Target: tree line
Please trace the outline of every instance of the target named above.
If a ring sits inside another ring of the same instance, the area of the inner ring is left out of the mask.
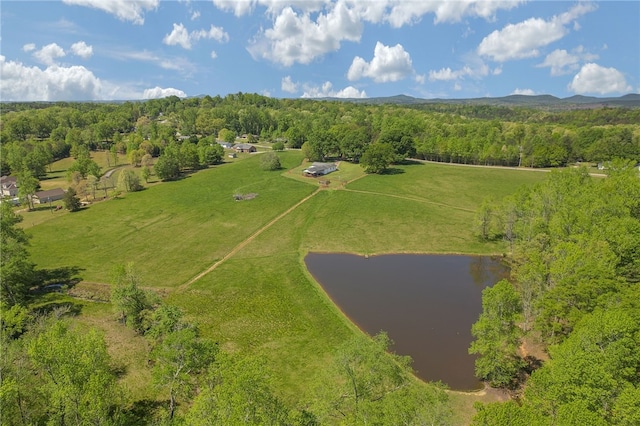
[[[225,96],[180,99],[175,96],[141,102],[107,103],[31,103],[3,104],[0,129],[4,154],[0,160],[2,174],[17,173],[26,167],[37,178],[42,176],[48,162],[69,156],[75,146],[84,145],[90,150],[111,150],[127,155],[141,149],[155,157],[161,155],[170,143],[197,143],[199,139],[208,137],[232,140],[241,135],[272,142],[283,141],[289,148],[300,148],[307,142],[309,158],[315,160],[332,157],[358,161],[369,146],[376,143],[390,143],[396,154],[437,161],[476,164],[540,167],[563,166],[577,161],[602,162],[618,158],[640,161],[640,108],[605,108],[554,112],[525,108],[509,108],[485,105],[461,105],[429,104],[415,106],[358,104],[345,102],[269,98],[260,95],[239,93]]]
[[[500,202],[487,202],[479,210],[477,220],[478,235],[484,239],[503,238],[510,244],[513,282],[504,281],[483,291],[483,312],[472,330],[475,339],[469,352],[479,354],[475,373],[495,386],[517,389],[516,398],[508,403],[481,406],[474,425],[553,425],[576,424],[603,425],[630,425],[640,423],[640,231],[640,178],[633,162],[620,160],[612,162],[607,178],[591,178],[583,168],[552,173],[547,181],[534,187],[524,188]],[[550,358],[539,366],[524,358],[518,349],[524,338],[538,338]]]

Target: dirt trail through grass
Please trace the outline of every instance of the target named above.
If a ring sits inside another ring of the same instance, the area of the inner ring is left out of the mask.
[[[196,281],[216,269],[220,265],[234,255],[257,237],[299,206],[307,201],[319,192],[319,188],[312,193],[304,198],[268,223],[240,243],[222,258],[208,268],[177,288],[178,291],[183,291]]]

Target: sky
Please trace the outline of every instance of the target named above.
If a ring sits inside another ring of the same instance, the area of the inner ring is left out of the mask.
[[[604,97],[640,92],[640,2],[636,0],[591,2],[498,0],[205,0],[62,0],[58,1],[2,0],[0,6],[0,101],[66,101],[151,99],[173,95],[180,97],[237,93],[256,93],[276,98],[323,97],[368,98],[403,94],[420,98],[467,98],[549,94],[563,99],[577,94]]]

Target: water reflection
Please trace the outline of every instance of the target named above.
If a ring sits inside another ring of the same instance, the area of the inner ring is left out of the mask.
[[[481,292],[487,285],[492,285],[507,274],[506,268],[490,257],[441,255],[394,255],[374,256],[367,258],[346,254],[323,254],[311,253],[304,259],[308,269],[332,299],[348,317],[367,333],[374,334],[385,329],[394,343],[394,349],[398,354],[411,356],[418,376],[426,380],[441,380],[453,389],[464,390],[477,389],[480,385],[474,375],[474,357],[467,353],[472,337],[470,331],[471,325],[476,321],[481,310]]]

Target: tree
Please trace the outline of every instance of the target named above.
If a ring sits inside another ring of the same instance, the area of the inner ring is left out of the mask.
[[[143,166],[142,170],[141,171],[141,176],[145,181],[147,184],[151,175],[151,169],[147,166]]]
[[[273,152],[267,152],[261,156],[260,161],[260,166],[262,170],[269,171],[279,170],[281,168],[281,164],[278,155]]]
[[[503,280],[491,287],[483,289],[482,300],[483,310],[478,320],[472,327],[472,334],[475,338],[470,347],[469,353],[480,355],[476,362],[476,375],[483,380],[488,380],[494,387],[505,387],[511,385],[520,370],[524,365],[522,360],[517,353],[520,331],[516,324],[521,312],[521,302],[518,294],[509,281]]]
[[[118,179],[118,189],[122,190],[126,192],[134,192],[138,191],[142,189],[142,185],[140,184],[140,180],[138,176],[134,171],[129,169],[125,169],[120,172]]]
[[[160,387],[168,389],[169,395],[169,418],[172,419],[174,415],[178,398],[189,398],[195,389],[197,376],[204,371],[213,361],[217,352],[217,347],[211,341],[200,338],[198,329],[195,325],[179,320],[174,325],[169,331],[160,335],[160,342],[153,348],[152,355],[155,360],[153,371],[153,381]]]
[[[120,321],[140,333],[144,332],[143,317],[144,310],[151,308],[153,297],[138,286],[139,279],[134,270],[132,262],[126,265],[117,265],[114,269],[112,275],[111,302],[118,316]]]
[[[368,146],[362,155],[360,163],[364,168],[367,173],[383,173],[394,160],[395,158],[395,153],[393,147],[387,143],[375,143]]]
[[[225,128],[222,128],[218,133],[218,137],[222,140],[229,143],[233,143],[234,142],[236,137],[236,133],[232,131]]]
[[[26,248],[28,241],[28,237],[24,230],[16,226],[22,220],[21,216],[15,214],[9,203],[0,203],[0,245],[2,252],[0,259],[0,299],[9,306],[23,303],[26,299],[30,288],[33,284],[35,279],[34,265],[29,260],[29,254]]]
[[[63,198],[63,202],[66,209],[72,212],[78,211],[81,207],[81,203],[80,199],[76,196],[76,192],[74,188],[69,187],[65,194]]]
[[[29,207],[31,211],[34,207],[32,198],[37,190],[39,185],[39,181],[34,177],[30,171],[25,169],[19,173],[17,179],[18,191],[18,195],[21,199],[26,201]]]
[[[177,178],[180,174],[180,168],[178,160],[172,156],[168,156],[164,155],[159,157],[154,167],[154,172],[160,179],[165,180],[169,180]]]
[[[188,425],[209,425],[214,424],[237,425],[286,425],[291,424],[288,408],[271,391],[271,378],[267,372],[265,362],[261,359],[248,357],[239,359],[233,356],[220,352],[209,369],[204,385],[199,395],[195,398],[192,406],[186,418]]]
[[[278,141],[273,144],[272,149],[275,151],[284,151],[285,147],[284,143],[282,141]]]
[[[48,415],[50,424],[99,424],[118,423],[121,400],[121,392],[117,386],[116,378],[111,369],[104,339],[95,330],[79,332],[71,329],[70,325],[63,320],[52,319],[53,323],[31,340],[28,346],[29,357],[42,378],[42,389],[48,401]]]

